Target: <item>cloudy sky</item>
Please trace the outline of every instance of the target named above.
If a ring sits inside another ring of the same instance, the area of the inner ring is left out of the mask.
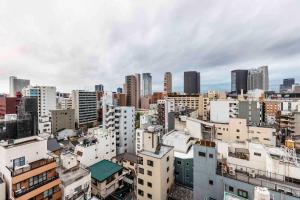
[[[294,77],[300,83],[300,0],[187,0],[162,0],[156,1],[130,0],[97,0],[93,1],[59,0],[31,1],[0,0],[0,92],[8,92],[8,78],[11,74],[21,78],[30,79],[33,85],[55,85],[58,90],[67,92],[73,89],[92,89],[94,84],[103,83],[106,90],[114,90],[123,84],[125,75],[134,73],[151,72],[153,77],[153,90],[162,90],[163,73],[170,70],[173,74],[173,83],[176,90],[180,91],[183,87],[183,71],[196,70],[201,72],[201,90],[211,89],[230,90],[230,70],[241,68],[251,68],[263,65],[269,65],[270,80],[272,89],[276,89],[284,77]]]

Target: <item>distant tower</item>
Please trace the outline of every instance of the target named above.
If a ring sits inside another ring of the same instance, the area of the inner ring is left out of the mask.
[[[152,77],[150,73],[143,73],[142,76],[142,96],[145,97],[152,95]]]
[[[269,89],[269,79],[268,70],[268,66],[263,66],[256,69],[252,69],[248,71],[247,85],[247,89],[249,90],[260,89],[266,91],[270,90]]]
[[[133,106],[136,108],[140,108],[140,74],[135,74],[133,75],[129,75],[125,77],[125,89],[127,96],[127,105],[129,106]]]
[[[95,91],[98,92],[103,92],[104,90],[104,86],[101,84],[97,84],[99,85],[95,85]]]
[[[235,70],[231,71],[231,92],[238,93],[236,94],[241,94],[241,90],[243,90],[243,93],[247,93],[247,84],[248,70]]]
[[[200,72],[192,71],[186,71],[188,72],[184,72],[184,93],[189,94],[199,94],[200,92]]]
[[[171,72],[166,72],[164,76],[164,93],[172,93],[172,76]]]
[[[22,79],[18,79],[18,78],[14,76],[10,76],[9,79],[9,96],[12,97],[16,97],[16,93],[21,92],[22,89],[30,85],[30,80]]]

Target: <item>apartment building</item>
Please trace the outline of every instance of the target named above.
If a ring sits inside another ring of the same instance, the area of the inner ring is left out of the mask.
[[[69,152],[65,152],[60,155],[60,159],[61,165],[57,170],[59,174],[61,180],[62,198],[62,199],[69,200],[75,200],[90,199],[91,197],[91,174],[88,170],[84,168],[79,165],[75,154]]]
[[[125,173],[123,173],[123,169],[122,166],[107,160],[103,160],[99,162],[98,162],[90,167],[89,166],[90,173],[91,171],[92,182],[91,180],[92,188],[92,194],[97,197],[101,199],[105,199],[106,198],[116,190],[120,187],[122,186],[122,181],[124,177]]]
[[[51,116],[50,110],[52,110],[56,109],[56,87],[50,86],[29,86],[25,88],[23,88],[22,93],[23,96],[37,97],[38,101],[38,111],[39,117],[47,116]]]
[[[281,103],[280,101],[274,100],[265,100],[263,103],[264,111],[265,123],[269,125],[272,125],[276,123],[276,117],[278,113],[281,109],[280,105]]]
[[[190,134],[186,132],[182,131],[174,130],[162,136],[162,143],[166,145],[173,146],[174,148],[174,166],[175,182],[186,187],[193,188],[193,152],[192,145],[196,143],[196,139],[192,138]]]
[[[146,133],[144,140],[144,148],[137,153],[138,159],[137,187],[137,193],[136,195],[138,200],[151,199],[159,199],[163,200],[167,199],[169,193],[170,193],[172,186],[174,182],[174,152],[173,147],[161,144],[159,144],[159,139],[157,134]]]
[[[58,173],[56,172],[57,166],[55,159],[48,154],[47,147],[47,140],[37,136],[33,136],[15,140],[13,143],[6,141],[0,143],[0,155],[1,159],[0,166],[0,171],[7,185],[7,199],[13,199],[17,200],[26,199],[42,199],[47,198],[57,200],[61,199],[62,195],[61,190],[59,186],[61,182]]]
[[[299,182],[299,167],[297,159],[290,154],[288,150],[274,147],[266,148],[262,145],[249,143],[241,144],[237,143],[233,145],[226,144],[222,144],[206,141],[199,141],[194,147],[194,199],[224,199],[228,193],[243,199],[254,199],[254,194],[257,187],[265,187],[270,195],[270,199],[282,199],[295,200],[300,197]]]
[[[75,129],[75,110],[73,109],[58,109],[54,110],[50,110],[52,118],[51,119],[51,133],[53,134],[57,132],[58,131],[65,129]]]
[[[227,124],[220,124],[216,123],[214,124],[215,134],[215,139],[222,141],[229,142],[241,142],[250,141],[260,143],[269,146],[276,146],[276,136],[277,136],[275,128],[265,127],[248,126],[247,123],[246,119],[241,119],[238,118],[234,119],[230,119],[229,123]]]
[[[238,108],[239,102],[236,100],[218,100],[216,101],[211,101],[210,104],[210,120],[211,122],[220,123],[228,123],[230,118],[234,118],[238,117],[239,111],[238,113]]]
[[[69,98],[63,98],[61,101],[61,107],[59,108],[64,109],[72,109],[72,101],[71,97],[67,97]]]
[[[81,127],[87,125],[94,124],[97,120],[96,100],[96,94],[97,93],[93,92],[78,90],[73,90],[71,95],[72,101],[72,107],[75,111],[75,122],[77,125],[77,127]]]
[[[175,103],[174,99],[167,99],[163,100],[158,100],[157,103],[158,122],[158,123],[164,127],[166,133],[167,132],[173,130],[175,127]]]
[[[134,137],[135,129],[134,131],[135,117],[135,109],[134,107],[124,106],[120,107],[116,107],[112,105],[105,105],[105,109],[103,109],[103,123],[104,127],[107,131],[112,133],[116,135],[116,144],[117,154],[126,153],[126,152],[133,153],[134,153]]]
[[[75,146],[74,152],[77,156],[78,161],[84,166],[90,166],[104,159],[110,160],[112,157],[116,156],[116,135],[109,132],[104,129],[99,127],[95,127],[95,128],[88,129],[88,136],[79,139],[79,144]]]

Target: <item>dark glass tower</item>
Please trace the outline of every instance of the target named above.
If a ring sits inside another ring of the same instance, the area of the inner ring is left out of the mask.
[[[192,71],[186,71],[188,72],[184,72],[184,93],[189,94],[199,94],[200,92],[200,72]]]
[[[241,94],[241,91],[242,89],[244,94],[247,93],[247,86],[248,70],[235,70],[231,71],[231,92],[239,94]]]

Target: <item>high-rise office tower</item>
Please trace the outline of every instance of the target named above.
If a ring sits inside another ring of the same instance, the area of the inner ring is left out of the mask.
[[[268,70],[268,66],[263,66],[256,69],[252,69],[248,71],[247,86],[247,90],[262,89],[260,90],[268,91],[269,89],[269,79]]]
[[[72,108],[75,109],[75,122],[79,128],[83,125],[92,124],[97,121],[97,103],[96,92],[92,92],[79,90],[73,90],[71,95],[72,101]]]
[[[104,90],[104,86],[101,84],[97,84],[99,85],[95,85],[95,91],[98,92],[103,92]]]
[[[188,72],[184,72],[184,93],[189,94],[199,94],[200,92],[200,72],[192,71],[186,71]]]
[[[293,78],[286,78],[288,79],[283,79],[283,84],[280,85],[280,92],[287,92],[292,89],[292,87],[295,83],[295,79]]]
[[[164,79],[164,93],[172,93],[172,76],[171,72],[165,72]]]
[[[134,75],[129,75],[125,77],[125,89],[127,96],[127,105],[129,106],[133,106],[136,108],[140,108],[140,74],[136,74]]]
[[[26,87],[30,85],[30,80],[22,79],[18,79],[18,78],[14,76],[10,76],[9,79],[9,96],[12,97],[16,97],[16,93],[21,91],[24,87]]]
[[[152,95],[152,78],[151,73],[143,73],[142,76],[142,96],[145,97]]]
[[[231,71],[231,92],[238,93],[236,94],[241,94],[241,90],[243,90],[243,93],[247,93],[247,86],[248,70],[235,70]]]

